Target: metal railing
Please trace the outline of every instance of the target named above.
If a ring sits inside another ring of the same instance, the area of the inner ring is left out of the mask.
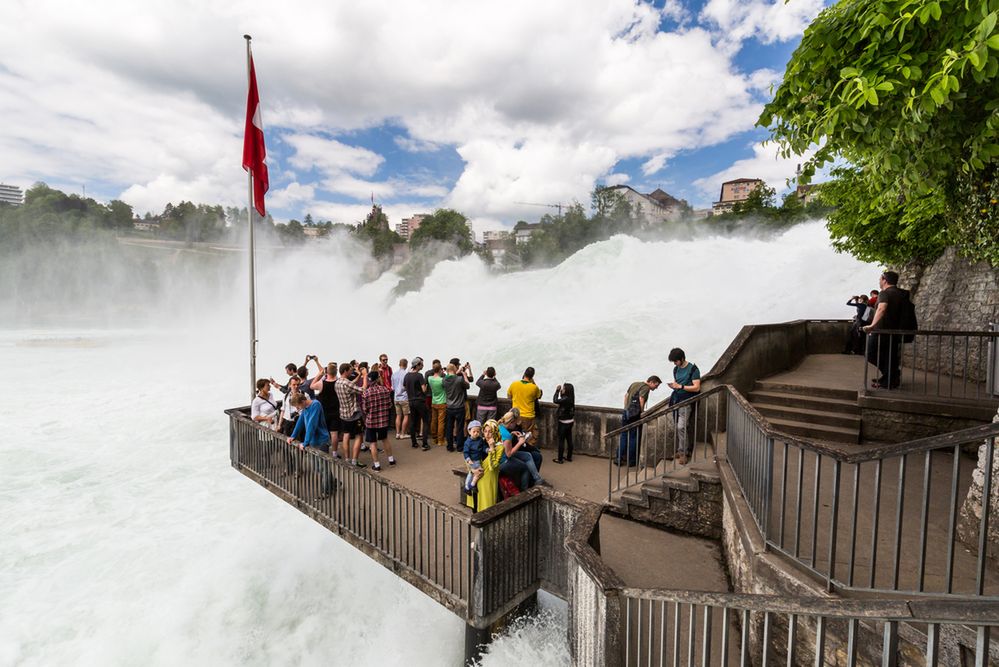
[[[899,664],[958,665],[989,665],[999,658],[991,640],[993,628],[999,624],[999,606],[985,601],[939,602],[888,600],[856,601],[764,595],[659,591],[623,589],[622,659],[624,665],[763,665],[818,665],[831,664],[847,666],[879,664],[892,667]]]
[[[249,420],[242,409],[226,410],[230,418],[230,458],[233,467],[255,480],[326,527],[398,572],[406,579],[430,593],[444,605],[459,613],[466,611],[471,589],[473,531],[467,514],[387,480],[358,469],[313,448],[300,449],[288,444],[285,437]]]
[[[990,498],[997,480],[993,479],[999,423],[894,445],[874,446],[852,453],[774,432],[764,418],[734,392],[728,402],[726,455],[767,544],[825,580],[829,589],[885,591],[917,594],[999,596],[999,577],[989,552],[989,535],[997,531],[988,500],[976,512],[961,512],[972,478],[973,462],[962,454],[962,447],[982,445],[981,497]]]
[[[993,478],[999,423],[893,445],[870,446],[861,451],[814,443],[778,432],[732,387],[722,384],[691,400],[693,430],[701,439],[725,442],[724,453],[766,544],[824,580],[828,589],[952,596],[999,596],[999,573],[988,537],[997,533],[997,521],[988,502],[962,512],[975,463],[961,452],[965,447],[982,445],[981,497],[990,498],[998,482]],[[664,457],[664,443],[676,444],[671,407],[607,434],[617,438],[638,425],[645,428],[636,466],[609,464],[608,501],[617,493],[673,471],[676,463]],[[705,459],[715,455],[714,444],[705,443],[696,450]]]
[[[862,389],[866,392],[890,391],[939,398],[974,400],[992,399],[996,387],[994,373],[999,331],[932,331],[874,330],[867,335],[865,345],[866,363]]]
[[[713,436],[722,428],[729,388],[724,384],[705,391],[692,398],[671,406],[661,405],[652,409],[644,416],[609,432],[605,435],[611,455],[608,462],[608,502],[614,493],[663,476],[681,467],[680,455],[686,453],[687,463],[713,460],[715,454]]]

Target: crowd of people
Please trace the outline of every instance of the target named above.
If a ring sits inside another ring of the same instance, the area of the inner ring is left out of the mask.
[[[529,367],[505,390],[512,407],[499,415],[499,398],[502,386],[493,367],[486,368],[476,379],[470,364],[454,357],[445,364],[435,358],[427,369],[423,358],[399,359],[394,371],[386,354],[373,363],[355,361],[323,364],[316,355],[307,355],[301,365],[290,363],[285,366],[286,379],[283,383],[271,378],[258,379],[250,412],[251,420],[283,434],[289,443],[302,449],[314,448],[357,467],[366,467],[361,454],[367,451],[374,471],[381,471],[384,465],[397,466],[392,441],[408,439],[412,448],[428,451],[437,446],[461,454],[467,471],[463,484],[471,505],[480,512],[501,499],[539,485],[550,485],[541,474],[543,460],[536,426],[543,392],[535,380],[535,368]],[[556,406],[555,464],[574,461],[575,387],[566,381],[555,388],[552,400]],[[675,348],[668,357],[674,365],[671,404],[695,395],[700,389],[700,371],[686,360],[682,350]],[[655,374],[643,382],[632,383],[625,395],[622,424],[640,421],[651,392],[663,383]],[[633,465],[641,442],[640,424],[623,436],[616,462]],[[335,490],[327,470],[323,475],[322,489],[325,496]],[[684,428],[689,409],[680,408],[675,414],[678,428]],[[477,390],[473,416],[468,393],[474,384]],[[685,439],[678,454],[684,459],[689,453]]]

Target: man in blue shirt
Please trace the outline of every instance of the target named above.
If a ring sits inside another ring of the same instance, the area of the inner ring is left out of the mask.
[[[330,447],[330,434],[326,425],[326,421],[322,406],[319,402],[302,393],[295,393],[289,399],[294,407],[299,408],[300,414],[292,434],[288,439],[288,443],[292,445],[299,440],[298,445],[299,449],[303,450],[307,447],[312,447],[328,454]],[[332,492],[334,487],[328,461],[323,457],[313,456],[315,471],[321,475],[321,498],[328,497]]]
[[[674,364],[673,375],[675,381],[668,384],[673,390],[668,405],[672,406],[699,394],[701,387],[700,371],[696,365],[686,360],[684,351],[679,348],[672,348],[667,359]],[[686,405],[672,410],[671,414],[675,423],[675,459],[678,465],[686,465],[692,452],[692,447],[689,441],[687,427],[692,406]]]

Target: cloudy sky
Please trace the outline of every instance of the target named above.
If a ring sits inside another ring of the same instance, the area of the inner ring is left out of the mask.
[[[536,218],[547,209],[518,203],[588,202],[593,185],[625,183],[645,193],[659,187],[701,208],[717,198],[719,182],[734,177],[762,177],[781,190],[797,161],[779,161],[754,123],[808,22],[822,9],[823,0],[502,0],[308,0],[279,3],[214,0],[52,2],[44,0],[4,0],[0,40],[0,181],[26,187],[37,181],[104,200],[122,198],[142,213],[182,200],[245,206],[247,181],[240,165],[246,91],[244,32],[252,34],[271,176],[267,205],[278,221],[306,215],[342,222],[361,220],[374,196],[394,222],[407,215],[449,205],[469,215],[479,230]]]

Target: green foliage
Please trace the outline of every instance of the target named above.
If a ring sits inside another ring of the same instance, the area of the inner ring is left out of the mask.
[[[457,248],[459,255],[463,256],[472,252],[473,246],[471,232],[467,225],[467,218],[462,214],[452,209],[439,209],[422,220],[419,227],[411,236],[410,243],[414,250],[433,241],[452,244]]]
[[[828,224],[840,247],[877,261],[897,261],[901,258],[931,258],[950,242],[972,258],[995,258],[997,239],[982,239],[982,232],[994,229],[995,213],[965,201],[986,186],[999,155],[999,0],[841,0],[815,18],[789,62],[781,84],[758,121],[770,130],[784,157],[801,154],[818,144],[816,155],[803,166],[803,182],[807,182],[817,168],[841,157],[852,166],[838,174],[845,181],[827,192],[828,202],[838,208]],[[960,220],[961,213],[975,212],[975,221]]]
[[[733,207],[733,213],[737,214],[756,214],[771,215],[773,211],[777,211],[776,202],[776,190],[764,183],[759,183],[749,194],[745,200],[736,203]]]
[[[132,227],[132,208],[117,199],[106,206],[91,199],[66,194],[41,183],[37,183],[26,191],[23,206],[0,206],[0,249],[15,252],[29,245],[38,243],[45,244],[55,240],[95,238],[104,235],[111,236],[115,233]]]
[[[394,245],[403,242],[402,238],[389,228],[388,219],[380,206],[373,206],[371,211],[357,228],[354,234],[359,238],[367,241],[371,244],[373,256],[378,259],[391,259],[394,251]]]
[[[197,242],[216,241],[222,237],[226,229],[226,214],[222,206],[197,205],[185,200],[174,206],[171,202],[166,205],[163,212],[159,217],[160,224],[159,233],[163,237],[191,242]],[[246,219],[245,208],[242,213],[242,221]]]
[[[732,211],[710,217],[710,224],[730,223],[731,229],[735,229],[737,223],[748,221],[758,222],[768,226],[784,227],[806,220],[827,217],[832,209],[824,202],[824,189],[820,191],[806,204],[800,199],[795,191],[787,193],[783,198],[780,205],[776,204],[777,195],[775,189],[763,183],[753,190],[745,201],[734,204]]]

